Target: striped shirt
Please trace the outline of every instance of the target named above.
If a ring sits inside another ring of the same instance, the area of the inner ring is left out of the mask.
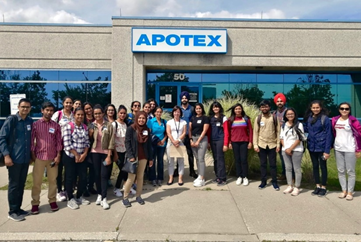
[[[31,151],[35,153],[36,158],[42,160],[53,160],[57,156],[57,152],[61,151],[62,149],[61,132],[59,124],[52,120],[47,121],[42,118],[41,119],[33,123],[33,126],[31,134]]]
[[[74,122],[74,130],[72,134],[71,129],[71,128],[70,124],[65,125],[63,129],[63,134],[64,150],[67,155],[72,158],[76,157],[69,151],[74,150],[79,154],[83,154],[85,149],[85,148],[90,147],[89,137],[88,134],[88,130],[83,127],[83,125],[77,126]]]

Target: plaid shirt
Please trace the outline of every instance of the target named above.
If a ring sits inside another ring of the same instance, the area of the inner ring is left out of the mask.
[[[63,134],[64,150],[67,155],[72,158],[76,157],[69,151],[74,150],[79,154],[82,154],[87,146],[89,149],[90,145],[89,138],[87,129],[84,129],[83,125],[77,126],[74,122],[74,130],[72,134],[71,132],[71,128],[70,124],[65,125],[63,129]]]

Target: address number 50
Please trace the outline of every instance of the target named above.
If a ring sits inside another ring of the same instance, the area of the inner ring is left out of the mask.
[[[175,73],[174,76],[174,80],[176,81],[181,80],[181,81],[185,79],[185,75],[181,73]]]

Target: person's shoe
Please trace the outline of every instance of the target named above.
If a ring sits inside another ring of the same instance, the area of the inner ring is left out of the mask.
[[[113,191],[114,195],[118,197],[122,197],[123,195],[120,190],[121,189],[115,188]]]
[[[300,191],[299,188],[295,187],[294,188],[291,194],[293,196],[298,196]]]
[[[88,190],[91,194],[95,195],[99,193],[93,188],[95,187],[90,187],[92,188],[88,188]]]
[[[39,205],[32,205],[31,213],[32,215],[36,215],[39,214]]]
[[[108,188],[114,187],[113,186],[113,185],[111,181],[112,180],[108,180]]]
[[[95,203],[96,205],[100,205],[102,200],[102,196],[100,195],[98,195]]]
[[[327,194],[327,190],[324,188],[320,188],[320,190],[318,194],[319,197],[322,197],[326,195]]]
[[[152,184],[155,188],[157,186],[157,182],[158,181],[154,180],[153,179]]]
[[[291,193],[292,192],[294,188],[292,186],[288,186],[283,192],[285,194]]]
[[[184,182],[180,182],[182,183],[178,182],[179,187],[180,186],[183,186],[184,184]]]
[[[219,183],[218,181],[217,186],[225,186],[227,184],[226,181],[219,180]]]
[[[338,198],[342,199],[346,197],[347,195],[347,193],[345,193],[341,192],[338,196]]]
[[[107,198],[104,198],[101,202],[101,204],[100,204],[103,208],[105,210],[109,209],[110,207],[108,203],[107,202]]]
[[[62,191],[58,193],[56,197],[57,201],[60,202],[66,201],[67,197],[66,198],[66,193]]]
[[[73,198],[67,202],[67,207],[69,207],[69,208],[74,210],[79,208],[79,207],[75,199]]]
[[[217,184],[220,182],[220,179],[218,178],[214,179],[210,182]]]
[[[83,192],[83,196],[86,197],[90,197],[90,194],[88,190],[87,189]]]
[[[173,184],[174,178],[171,182],[167,182],[168,187],[169,186]]]
[[[143,199],[139,196],[140,197],[136,197],[136,201],[141,205],[144,205],[145,203]]]
[[[80,205],[89,205],[90,203],[90,201],[89,201],[82,196],[81,197],[76,199],[77,204]]]
[[[31,212],[26,211],[22,209],[21,208],[18,214],[24,216],[25,217],[31,214],[29,213]]]
[[[199,174],[198,176],[193,182],[193,183],[197,183],[200,179],[201,181],[201,176]]]
[[[264,189],[266,186],[266,182],[261,182],[261,184],[257,187],[260,189]]]
[[[316,187],[312,193],[310,194],[313,195],[318,195],[321,189],[320,187]]]
[[[17,213],[13,213],[9,215],[8,214],[8,218],[14,221],[19,222],[25,220],[25,217],[21,215],[15,214]]]
[[[353,199],[353,195],[351,194],[347,194],[346,199],[348,201],[352,201]]]
[[[162,186],[162,180],[158,180],[157,182],[158,186]]]
[[[278,182],[273,182],[272,184],[275,191],[279,191],[280,189],[277,183]]]
[[[51,208],[52,211],[54,212],[59,210],[59,208],[56,202],[53,202],[49,204]]]
[[[205,186],[205,180],[203,179],[204,180],[199,180],[193,184],[195,188],[196,187],[200,187]]]
[[[129,200],[128,199],[124,199],[123,201],[123,205],[127,208],[132,206]]]
[[[240,177],[238,177],[236,181],[236,185],[238,186],[242,184],[242,178]]]
[[[190,172],[190,177],[193,177],[195,180],[198,176],[195,172],[195,171],[192,172]]]
[[[244,178],[243,179],[243,186],[248,186],[249,185],[249,181],[247,177],[246,177]]]

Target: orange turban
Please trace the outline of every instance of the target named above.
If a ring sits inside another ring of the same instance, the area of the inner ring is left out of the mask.
[[[283,102],[284,103],[286,103],[286,98],[284,94],[283,93],[279,93],[275,95],[274,99],[274,103],[277,104],[277,100],[280,98]]]

